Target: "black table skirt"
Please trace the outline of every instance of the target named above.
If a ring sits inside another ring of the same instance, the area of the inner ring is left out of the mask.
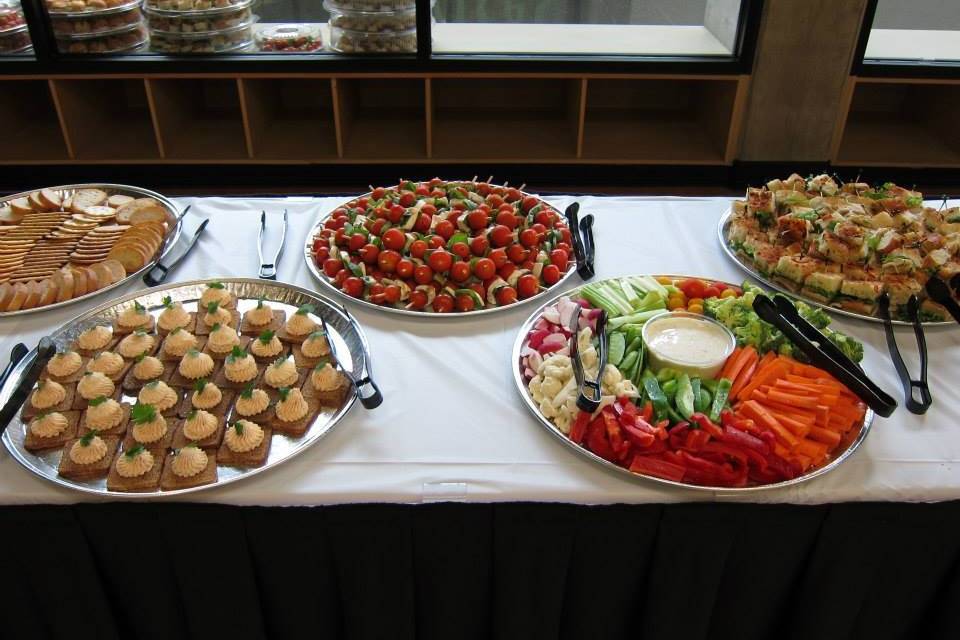
[[[929,505],[859,504],[807,507],[714,504],[588,507],[548,504],[357,505],[313,508],[239,508],[204,504],[114,504],[1,508],[0,635],[5,638],[122,639],[370,638],[503,639],[575,638],[690,639],[960,638],[960,502]]]

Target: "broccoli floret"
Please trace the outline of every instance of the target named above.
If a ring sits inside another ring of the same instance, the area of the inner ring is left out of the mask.
[[[756,321],[733,328],[732,330],[740,346],[751,345],[759,348],[765,341],[767,337],[766,327],[762,321],[756,320]]]
[[[823,330],[830,324],[831,319],[827,313],[821,308],[808,305],[800,301],[794,301],[801,316],[818,329]]]
[[[864,349],[862,343],[846,335],[826,329],[824,333],[828,339],[844,353],[851,360],[857,364],[864,358]]]

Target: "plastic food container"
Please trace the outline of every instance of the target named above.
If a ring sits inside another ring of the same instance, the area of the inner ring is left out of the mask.
[[[267,28],[257,33],[256,39],[259,50],[265,52],[299,53],[316,51],[322,48],[323,44],[320,30],[317,26],[305,24],[285,24]]]
[[[27,51],[31,48],[31,40],[26,25],[21,25],[0,33],[0,54],[6,54],[23,53]]]
[[[140,6],[140,0],[46,0],[46,6],[51,17],[60,16],[67,17],[88,14],[108,14],[126,11]]]
[[[25,26],[25,20],[22,11],[17,7],[0,4],[0,35],[8,34],[19,31]]]
[[[196,33],[188,34],[167,34],[156,32],[151,36],[151,50],[163,53],[181,54],[202,53],[207,54],[233,52],[243,50],[253,43],[252,25],[248,24],[239,27],[217,32],[200,34]]]
[[[173,15],[169,12],[157,12],[147,8],[147,21],[152,34],[181,34],[216,33],[252,24],[255,18],[250,9],[253,1],[248,1],[245,5],[241,5],[207,15],[193,15],[189,14]]]
[[[417,39],[416,30],[399,33],[389,33],[385,34],[350,31],[331,26],[330,31],[331,36],[330,49],[341,53],[356,54],[392,54],[415,53],[417,49]]]
[[[147,39],[146,29],[141,25],[137,25],[133,28],[125,32],[107,35],[96,35],[86,38],[57,38],[58,49],[61,53],[74,54],[104,54],[128,52],[137,48],[144,44]]]
[[[345,31],[351,31],[373,33],[401,33],[416,30],[416,9],[388,13],[378,12],[342,11],[332,7],[328,0],[324,5],[330,15],[329,24]]]
[[[152,9],[162,11],[189,12],[217,13],[220,10],[234,8],[242,6],[247,8],[252,4],[250,0],[146,0],[146,6],[148,10]]]
[[[326,8],[344,11],[375,12],[390,12],[411,10],[415,10],[416,6],[416,0],[327,0],[324,4]]]
[[[139,7],[135,6],[118,12],[105,14],[86,14],[76,17],[55,17],[51,18],[52,27],[55,35],[67,39],[72,39],[97,35],[105,35],[135,29],[134,25],[142,24],[143,17]]]
[[[663,368],[671,368],[700,378],[714,378],[736,346],[735,337],[726,327],[714,320],[698,314],[685,312],[665,312],[652,318],[645,323],[641,333],[647,352],[651,369],[658,371]]]

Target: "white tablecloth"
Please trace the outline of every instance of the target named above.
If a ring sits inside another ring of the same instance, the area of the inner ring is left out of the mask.
[[[523,406],[513,383],[510,356],[518,327],[532,310],[532,305],[474,319],[409,319],[350,306],[352,310],[370,339],[375,376],[386,398],[382,407],[370,412],[357,405],[328,437],[295,459],[248,480],[188,496],[188,500],[248,505],[301,505],[378,501],[413,503],[447,499],[473,501],[557,501],[577,503],[624,503],[737,500],[807,504],[858,500],[935,501],[960,498],[960,410],[960,331],[953,328],[927,330],[933,406],[925,416],[914,416],[901,407],[890,419],[878,419],[864,445],[836,471],[794,488],[740,496],[666,489],[651,483],[627,481],[576,455],[542,428]],[[583,197],[582,210],[596,215],[597,279],[631,273],[685,273],[741,282],[744,275],[719,249],[715,225],[729,205],[726,198]],[[302,257],[303,237],[317,215],[342,199],[277,199],[183,198],[180,204],[194,204],[185,226],[192,231],[202,215],[211,221],[193,254],[172,273],[170,281],[219,276],[255,276],[258,268],[256,237],[260,211],[291,211],[286,253],[280,263],[279,280],[309,287],[313,284]],[[23,469],[5,450],[0,451],[0,503],[68,503],[92,498],[57,487]],[[110,294],[47,314],[0,320],[0,356],[4,363],[12,345],[21,340],[29,345],[83,311],[108,300]],[[897,399],[903,394],[887,353],[882,325],[837,318],[833,324],[866,344],[865,370]],[[911,329],[898,329],[908,367],[918,370]],[[557,197],[549,200],[561,208],[573,198]],[[120,295],[143,285],[138,281],[115,293]]]

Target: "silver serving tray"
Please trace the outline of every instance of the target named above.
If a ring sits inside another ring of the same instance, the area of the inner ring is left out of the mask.
[[[4,318],[44,312],[77,303],[99,295],[126,284],[149,270],[163,258],[177,242],[181,233],[182,225],[182,214],[174,203],[167,198],[155,192],[137,187],[125,185],[104,183],[93,183],[89,184],[76,184],[45,187],[60,192],[90,188],[99,188],[114,194],[119,194],[137,197],[150,197],[159,201],[169,212],[172,224],[165,240],[156,256],[141,269],[108,286],[69,300],[40,307],[12,312],[0,312],[0,319]],[[37,190],[32,190],[0,198],[0,207],[11,200],[31,195]]]
[[[746,494],[789,487],[805,482],[829,472],[836,468],[852,455],[865,439],[871,428],[875,415],[871,409],[867,409],[863,425],[858,429],[850,429],[829,462],[793,479],[771,484],[742,487],[728,487],[706,486],[674,481],[632,472],[600,457],[572,441],[564,434],[543,414],[529,393],[520,367],[521,353],[527,341],[527,336],[546,308],[556,303],[561,297],[575,295],[577,288],[554,296],[533,312],[520,329],[512,353],[511,366],[516,387],[527,408],[548,432],[582,456],[621,477],[632,481],[653,482],[672,487],[723,494]],[[724,282],[716,279],[696,276],[657,274],[653,277],[665,276],[674,278],[697,277],[705,281]]]
[[[238,309],[241,313],[256,304],[260,297],[291,314],[300,306],[309,303],[315,306],[315,315],[326,323],[328,338],[340,362],[352,366],[353,373],[362,376],[369,372],[367,339],[356,321],[343,306],[329,299],[293,285],[248,278],[222,278],[193,281],[158,287],[118,298],[80,315],[50,335],[59,351],[69,346],[82,331],[94,325],[112,322],[133,300],[137,300],[156,316],[162,309],[162,298],[169,295],[190,310],[195,310],[196,303],[207,283],[217,280],[238,298]],[[130,493],[106,490],[106,478],[89,481],[76,481],[58,476],[57,469],[63,450],[32,453],[23,448],[26,427],[18,412],[2,436],[3,443],[14,458],[31,472],[58,485],[83,492],[118,498],[146,499],[194,492],[232,483],[255,475],[280,464],[298,455],[327,435],[355,404],[356,394],[353,390],[343,406],[335,411],[325,408],[302,438],[294,438],[280,434],[273,434],[267,462],[259,468],[241,468],[218,465],[218,480],[213,484],[177,490]],[[37,355],[34,348],[15,368],[0,392],[0,406],[4,406]],[[123,399],[134,402],[137,397],[123,392]]]
[[[508,311],[531,302],[542,299],[552,291],[559,288],[577,273],[576,258],[571,256],[571,265],[558,282],[534,296],[526,299],[519,299],[514,304],[487,308],[466,312],[438,313],[403,309],[374,303],[347,295],[340,289],[332,284],[313,259],[312,252],[313,238],[322,229],[324,224],[336,209],[355,199],[370,196],[370,191],[345,201],[321,216],[308,232],[305,240],[304,251],[304,258],[308,269],[314,278],[325,290],[352,302],[377,311],[424,318],[462,318]],[[563,213],[539,197],[535,196],[564,218]],[[531,195],[526,192],[521,192],[524,196]],[[571,228],[571,234],[576,231]]]
[[[835,307],[815,300],[781,285],[762,275],[745,259],[729,246],[727,239],[727,232],[732,216],[732,210],[728,210],[721,218],[718,224],[717,231],[719,241],[724,253],[742,269],[754,278],[770,288],[811,305],[839,315],[877,323],[883,323],[882,319],[876,316],[858,313]],[[953,319],[945,321],[929,322],[921,322],[925,326],[949,326],[954,324]],[[913,326],[911,322],[895,319],[890,320],[895,325]]]

